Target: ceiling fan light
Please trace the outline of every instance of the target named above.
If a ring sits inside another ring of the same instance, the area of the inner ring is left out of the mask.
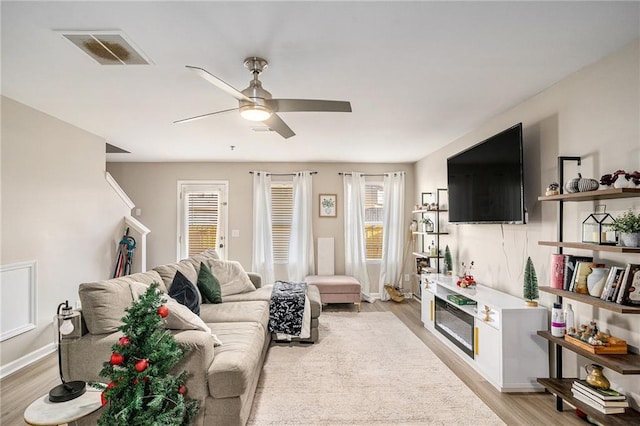
[[[254,105],[252,106],[242,107],[240,113],[243,118],[250,121],[262,121],[266,120],[271,116],[272,112],[267,108],[263,106],[259,105]]]

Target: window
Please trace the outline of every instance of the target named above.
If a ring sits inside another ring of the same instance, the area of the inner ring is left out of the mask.
[[[178,182],[179,197],[178,218],[178,258],[181,259],[195,255],[207,249],[215,248],[221,258],[226,258],[225,238],[226,234],[226,223],[224,216],[224,208],[226,204],[227,184],[211,182]]]
[[[382,256],[383,230],[383,215],[384,193],[383,184],[379,182],[365,183],[365,236],[366,256],[367,260],[380,260]]]
[[[291,183],[272,183],[271,187],[272,209],[272,230],[273,252],[273,260],[277,263],[287,263],[288,259],[289,239],[291,230],[293,203],[293,187]]]

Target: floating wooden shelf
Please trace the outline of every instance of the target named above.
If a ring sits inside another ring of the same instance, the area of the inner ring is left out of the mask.
[[[569,349],[573,352],[577,353],[605,367],[624,375],[640,374],[640,355],[631,353],[617,355],[613,354],[603,355],[593,353],[582,348],[567,341],[563,338],[554,337],[549,331],[537,331],[538,335],[556,344]]]
[[[640,424],[640,413],[628,407],[624,414],[614,414],[606,415],[573,397],[571,390],[572,384],[575,379],[571,378],[564,379],[542,378],[536,380],[550,392],[560,397],[593,418],[606,425],[610,425],[614,426],[619,425],[626,425]]]
[[[608,199],[625,198],[637,197],[640,196],[640,188],[619,188],[617,189],[608,189],[585,192],[571,193],[562,194],[550,196],[539,196],[538,201],[587,201]]]
[[[441,258],[444,256],[437,256],[429,255],[428,253],[420,252],[415,252],[412,254],[416,257],[431,258]]]
[[[539,241],[538,244],[547,246],[560,247],[572,248],[589,250],[596,251],[601,251],[621,253],[640,253],[640,247],[625,247],[609,245],[601,245],[589,243],[569,242],[545,241]]]
[[[445,212],[449,211],[445,209],[432,210],[423,209],[419,210],[413,210],[412,213],[419,214],[419,213],[440,212]]]
[[[640,307],[623,305],[608,301],[605,301],[592,296],[549,287],[541,286],[538,291],[554,294],[554,295],[574,300],[614,312],[624,314],[640,314]]]

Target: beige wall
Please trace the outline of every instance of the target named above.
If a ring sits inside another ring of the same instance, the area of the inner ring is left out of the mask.
[[[122,232],[123,218],[128,209],[105,181],[105,140],[9,99],[2,96],[1,189],[2,201],[1,244],[2,250],[0,260],[1,265],[37,260],[37,328],[0,343],[0,366],[9,363],[51,344],[55,340],[51,325],[57,305],[67,299],[73,304],[78,300],[78,285],[82,282],[108,278],[114,261],[115,240]]]
[[[550,255],[555,252],[555,248],[537,245],[539,240],[555,240],[557,204],[537,202],[537,196],[543,194],[548,184],[557,180],[557,156],[581,156],[583,160],[580,170],[583,176],[596,178],[619,169],[640,170],[640,42],[635,42],[612,55],[575,73],[532,98],[505,112],[447,146],[418,162],[416,166],[416,200],[420,192],[446,185],[446,158],[520,121],[524,126],[525,196],[530,222],[526,225],[449,225],[451,235],[442,239],[451,246],[455,262],[475,260],[474,276],[481,283],[521,297],[524,266],[527,256],[531,256],[541,285],[548,285]],[[576,312],[576,321],[584,322],[594,318],[615,335],[625,338],[636,347],[640,347],[640,323],[637,319],[597,310],[586,305],[566,300]],[[593,211],[595,202],[565,203],[565,241],[580,241],[580,223]],[[567,253],[590,255],[607,264],[618,265],[640,261],[638,254],[617,254],[567,249]],[[636,403],[640,403],[640,384],[635,376],[623,377],[607,370],[607,376],[623,388],[635,390]],[[614,213],[630,208],[640,211],[640,198],[606,201],[607,211]],[[578,366],[588,363],[571,353],[565,356],[565,376],[574,377],[582,372]],[[575,163],[566,162],[565,167],[565,180],[578,174]],[[554,297],[541,293],[541,303],[551,307]]]
[[[229,182],[229,220],[228,259],[239,260],[246,269],[251,269],[252,235],[252,177],[248,171],[263,170],[275,173],[288,173],[303,170],[318,171],[313,179],[314,211],[318,211],[318,193],[336,193],[338,197],[338,218],[321,218],[314,216],[314,237],[333,237],[335,241],[335,266],[337,275],[344,273],[344,240],[342,207],[343,203],[343,179],[337,173],[347,171],[357,171],[374,174],[392,171],[406,171],[406,199],[407,227],[413,202],[413,164],[356,164],[334,163],[107,163],[108,170],[142,212],[138,219],[152,230],[148,237],[148,267],[175,261],[177,257],[177,210],[177,180],[225,180]],[[371,265],[369,269],[372,285],[372,292],[378,292],[373,287],[377,280],[379,272],[378,265]],[[239,230],[239,237],[231,238],[231,230]],[[275,278],[287,278],[281,274]]]

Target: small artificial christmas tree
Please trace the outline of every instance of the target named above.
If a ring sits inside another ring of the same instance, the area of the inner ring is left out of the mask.
[[[452,271],[452,267],[453,265],[451,253],[448,245],[447,244],[445,248],[444,259],[444,271],[446,275],[450,275]]]
[[[99,376],[111,379],[102,395],[103,404],[109,403],[108,408],[102,413],[98,424],[103,426],[128,425],[188,425],[199,409],[199,403],[186,397],[187,389],[184,385],[187,373],[183,371],[179,376],[169,375],[170,370],[182,359],[184,352],[175,339],[162,325],[162,319],[169,314],[168,308],[163,305],[157,283],[153,283],[146,292],[128,309],[122,320],[124,324],[118,329],[125,334],[112,348],[113,352],[109,361],[105,362]]]
[[[539,296],[538,289],[538,282],[537,277],[534,266],[532,262],[530,257],[528,257],[525,268],[524,275],[523,291],[523,295],[526,301],[527,306],[537,306],[538,304],[536,300]]]

